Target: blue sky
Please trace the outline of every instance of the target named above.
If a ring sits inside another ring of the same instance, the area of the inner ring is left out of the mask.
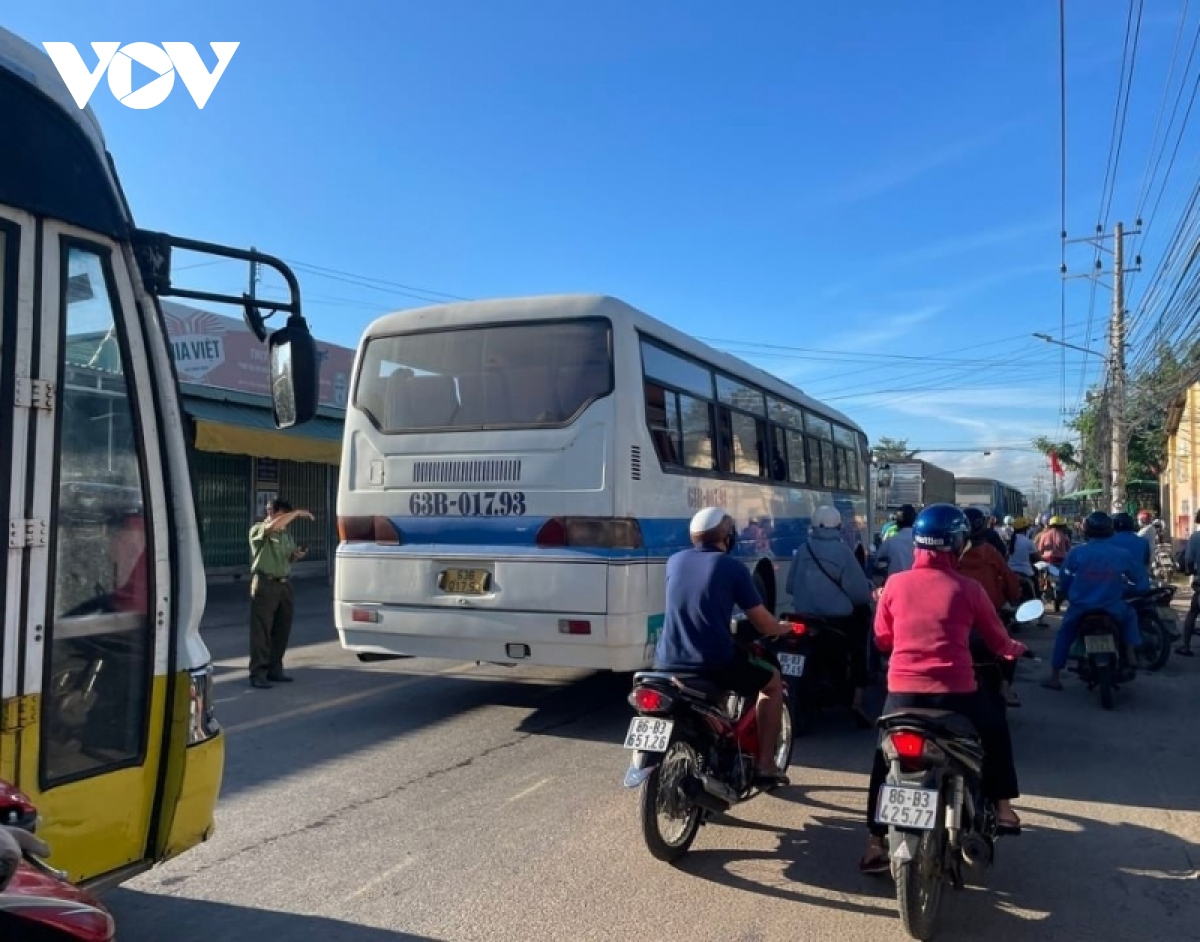
[[[60,1],[8,6],[4,25],[33,42],[72,41],[90,58],[89,41],[191,41],[212,66],[211,40],[242,43],[202,112],[179,84],[166,103],[148,112],[125,108],[102,82],[92,99],[139,224],[200,238],[258,247],[289,260],[410,286],[467,298],[580,291],[609,293],[753,361],[851,414],[871,436],[906,437],[938,463],[1027,485],[1045,463],[1026,450],[936,453],[936,448],[1026,447],[1032,435],[1059,431],[1063,398],[1073,408],[1102,361],[1050,347],[1028,336],[1035,329],[1060,335],[1058,37],[1056,5],[1039,0],[992,4],[866,0],[856,3],[502,0],[184,3]],[[1068,229],[1083,236],[1097,223],[1128,2],[1068,3]],[[1170,0],[1145,13],[1111,220],[1135,215],[1183,2]],[[421,303],[394,286],[381,290],[301,270],[310,321],[319,337],[351,346],[376,313]],[[1088,335],[1091,292],[1080,280],[1067,287],[1067,340],[1101,347],[1110,295],[1099,290]],[[1143,252],[1151,269],[1174,223],[1176,195],[1196,174],[1188,141]],[[235,287],[233,270],[212,266],[191,272],[198,284]],[[1077,272],[1092,261],[1088,248],[1074,248],[1068,259]]]

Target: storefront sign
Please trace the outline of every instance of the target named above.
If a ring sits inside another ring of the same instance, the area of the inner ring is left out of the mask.
[[[269,392],[269,365],[267,348],[239,320],[177,303],[164,301],[162,305],[172,352],[181,381],[266,396]],[[354,350],[324,343],[318,340],[318,355],[320,363],[320,404],[346,408]]]

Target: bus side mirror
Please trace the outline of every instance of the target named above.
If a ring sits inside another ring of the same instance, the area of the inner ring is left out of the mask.
[[[281,429],[288,428],[308,422],[316,415],[319,395],[319,368],[316,344],[303,317],[293,314],[283,328],[273,333],[269,339],[271,391],[275,425]]]

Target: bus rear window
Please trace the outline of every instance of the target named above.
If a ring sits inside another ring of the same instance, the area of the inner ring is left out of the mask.
[[[571,422],[589,403],[612,392],[611,326],[607,320],[598,318],[573,321],[545,321],[460,328],[371,338],[366,345],[353,403],[369,415],[381,430],[387,433],[426,430],[544,427],[562,425]]]

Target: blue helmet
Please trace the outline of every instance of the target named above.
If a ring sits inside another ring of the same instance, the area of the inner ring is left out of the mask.
[[[952,504],[933,504],[923,509],[917,517],[913,529],[915,547],[931,551],[961,553],[970,529],[967,519],[963,512]]]

